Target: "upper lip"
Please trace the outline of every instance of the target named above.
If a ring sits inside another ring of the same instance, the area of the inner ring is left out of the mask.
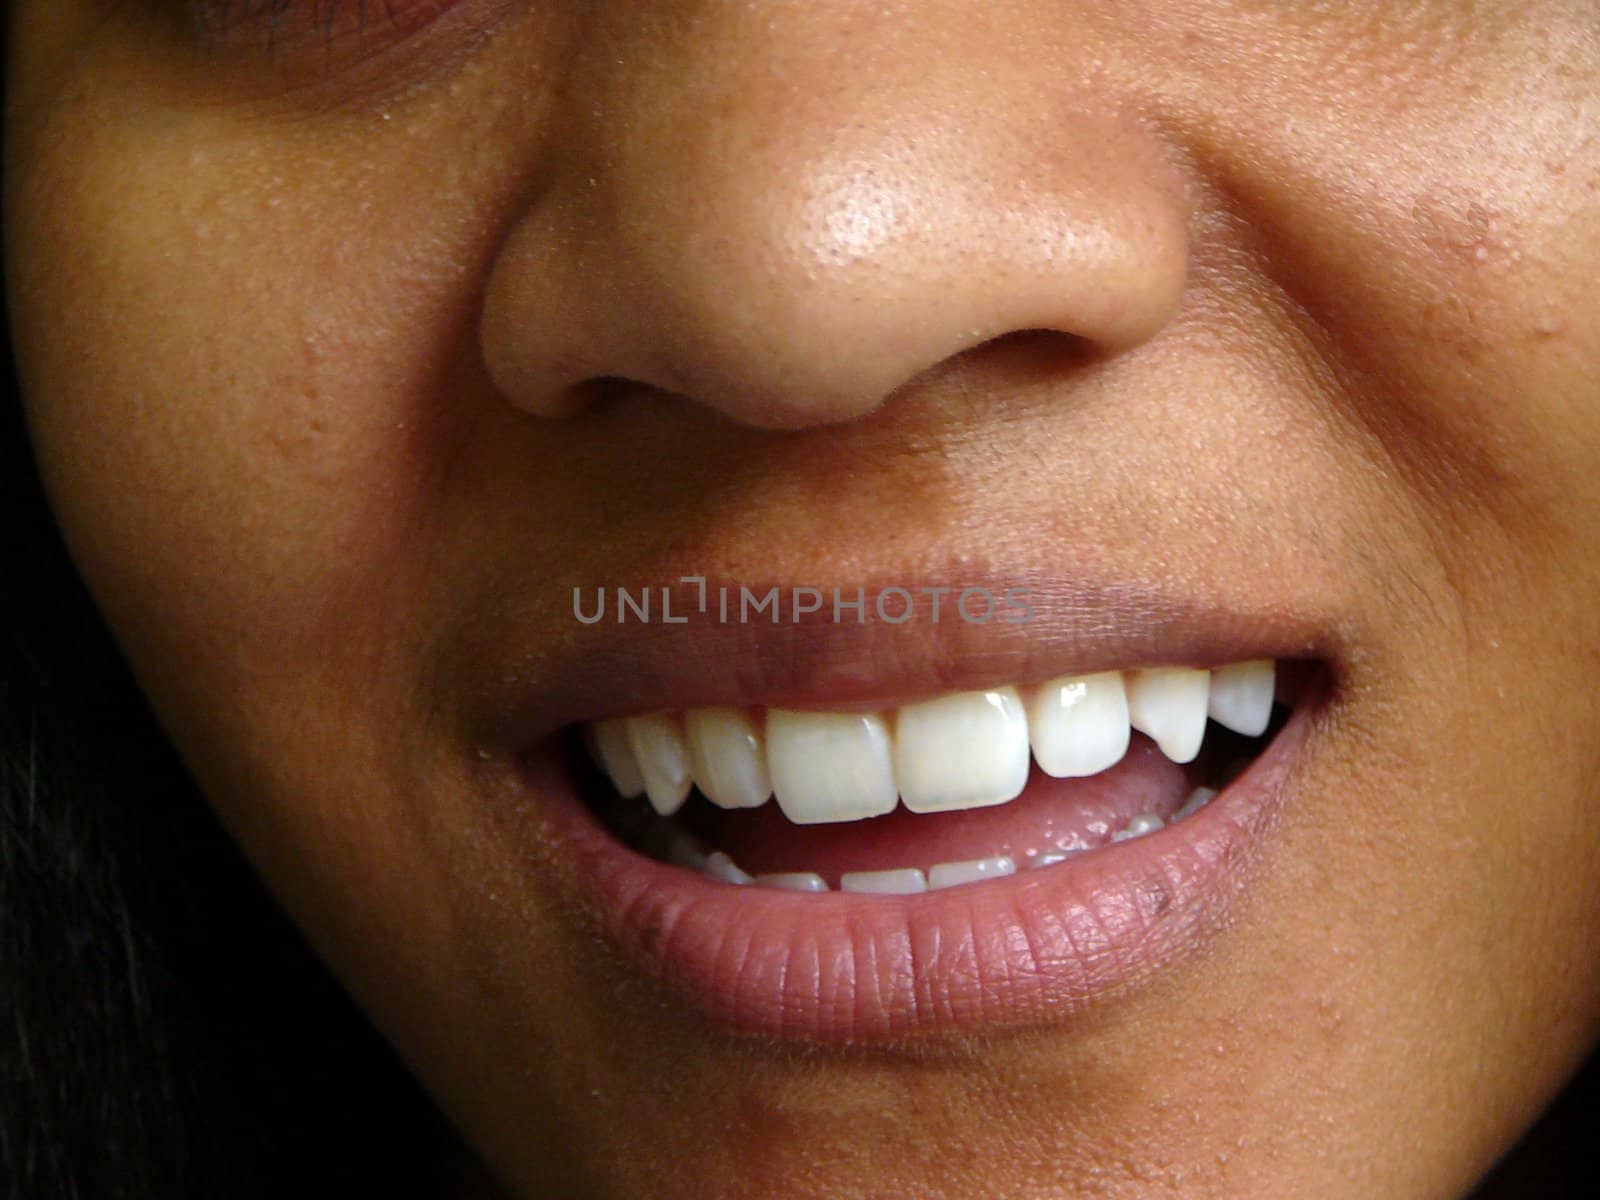
[[[1036,568],[1013,571],[958,571],[832,582],[807,580],[777,585],[819,587],[829,599],[823,611],[797,622],[789,620],[719,621],[714,601],[704,615],[695,610],[698,586],[680,584],[676,573],[648,583],[675,590],[674,616],[688,616],[682,624],[604,621],[585,626],[572,616],[570,590],[562,599],[567,628],[557,643],[497,657],[497,669],[473,680],[473,738],[482,746],[520,754],[573,722],[703,705],[827,708],[892,706],[936,694],[1108,670],[1163,666],[1213,667],[1251,659],[1314,659],[1337,666],[1340,648],[1330,624],[1314,615],[1310,598],[1294,606],[1258,598],[1247,585],[1227,596],[1205,595],[1098,574],[1056,574]],[[1032,618],[1023,623],[970,623],[946,611],[936,624],[924,608],[903,625],[888,625],[871,614],[870,597],[885,588],[986,588],[998,596],[1012,588],[1026,589]],[[834,586],[848,599],[860,588],[869,597],[868,621],[833,623],[830,605]],[[748,588],[762,593],[774,583],[712,579],[706,587]]]

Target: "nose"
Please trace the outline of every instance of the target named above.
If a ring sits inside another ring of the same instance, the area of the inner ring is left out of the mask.
[[[663,5],[696,14],[601,38],[605,52],[574,51],[570,108],[552,117],[564,131],[540,192],[519,211],[493,262],[482,314],[483,351],[491,379],[519,407],[549,417],[580,410],[599,378],[652,386],[759,428],[800,428],[862,417],[928,369],[1005,334],[1044,332],[1085,343],[1089,353],[1120,354],[1157,335],[1179,307],[1188,262],[1186,193],[1164,145],[1097,74],[1092,44],[1043,55],[980,18],[990,5],[939,0],[894,8],[896,21],[872,17],[882,6],[822,0],[812,4]]]

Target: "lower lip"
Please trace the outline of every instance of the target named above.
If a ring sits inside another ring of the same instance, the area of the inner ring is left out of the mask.
[[[1200,951],[1223,926],[1227,910],[1252,875],[1313,725],[1316,697],[1306,696],[1273,741],[1246,771],[1196,814],[1150,835],[1103,847],[1059,864],[989,881],[913,895],[812,894],[729,884],[640,855],[617,840],[585,805],[554,748],[527,761],[522,784],[536,795],[569,891],[627,963],[715,1023],[747,1032],[816,1043],[881,1042],[948,1033],[1011,1029],[1065,1020]]]

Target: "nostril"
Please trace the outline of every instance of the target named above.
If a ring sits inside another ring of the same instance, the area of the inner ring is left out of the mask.
[[[566,393],[572,398],[575,408],[586,409],[613,406],[628,394],[646,386],[623,376],[609,375],[593,377],[579,381],[568,388]]]
[[[997,380],[1014,387],[1059,379],[1061,375],[1107,356],[1103,348],[1090,339],[1059,330],[1033,328],[1010,331],[981,341],[936,365],[907,384],[923,384],[969,367],[981,367],[991,387]],[[622,375],[591,376],[568,385],[553,397],[545,415],[575,415],[594,409],[613,407],[624,399],[644,395],[689,402],[683,393]],[[797,424],[811,424],[808,416]],[[785,423],[777,421],[772,426],[782,428]]]
[[[1091,339],[1063,331],[1043,328],[1029,328],[1012,331],[977,342],[918,376],[915,383],[927,384],[935,380],[951,382],[960,375],[969,372],[985,379],[985,390],[1026,387],[1030,385],[1055,382],[1087,365],[1111,355]]]
[[[1103,352],[1091,339],[1064,331],[1045,328],[1032,328],[1013,331],[985,341],[971,348],[966,354],[996,365],[1014,366],[1057,372],[1065,368],[1080,366],[1100,356]]]
[[[604,411],[614,409],[625,402],[644,396],[660,398],[681,399],[678,394],[659,386],[622,375],[596,375],[580,379],[564,386],[552,394],[549,403],[539,412],[541,417],[573,417],[596,411]]]
[[[555,398],[555,402],[540,416],[579,416],[590,412],[601,413],[615,411],[623,406],[640,403],[664,403],[687,406],[695,404],[692,398],[680,392],[623,375],[603,375],[586,378],[566,386]]]

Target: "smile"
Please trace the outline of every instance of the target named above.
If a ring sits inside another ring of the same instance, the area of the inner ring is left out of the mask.
[[[1186,606],[1058,600],[1031,626],[884,631],[832,625],[589,627],[535,681],[510,680],[493,738],[515,745],[515,808],[536,820],[506,825],[549,869],[549,884],[645,981],[729,1029],[818,1043],[890,1041],[1062,1021],[1202,949],[1221,928],[1254,873],[1310,752],[1337,675],[1335,648],[1298,620],[1281,614],[1206,615]]]

